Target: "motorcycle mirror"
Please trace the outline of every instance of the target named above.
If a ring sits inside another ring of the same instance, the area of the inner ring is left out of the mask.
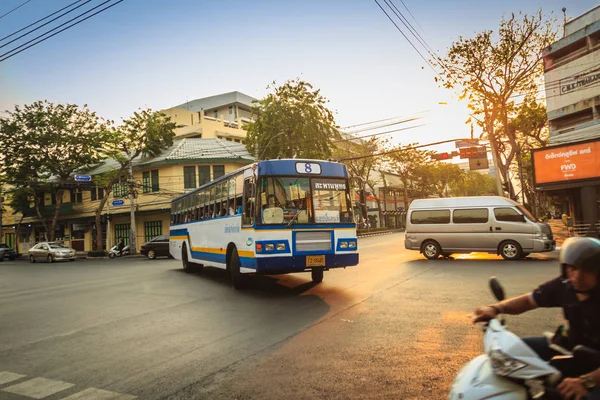
[[[489,285],[494,295],[498,301],[501,301],[505,299],[505,295],[504,290],[502,286],[499,282],[496,277],[492,276],[489,281]]]

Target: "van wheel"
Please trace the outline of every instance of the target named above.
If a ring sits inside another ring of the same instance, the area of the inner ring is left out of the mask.
[[[231,276],[231,280],[233,287],[237,290],[241,290],[247,288],[247,278],[240,272],[241,264],[237,250],[234,248],[231,255],[228,267]]]
[[[522,250],[520,246],[517,242],[513,241],[504,241],[500,246],[500,255],[506,260],[517,260],[522,258]]]
[[[441,249],[438,243],[432,240],[425,242],[422,247],[422,252],[427,259],[432,260],[436,259],[440,256],[441,252]]]
[[[148,255],[147,253],[147,258],[150,259],[156,259],[156,254],[154,250],[149,250]]]
[[[31,263],[35,263],[36,261],[34,256],[33,255],[29,255],[29,262]]]

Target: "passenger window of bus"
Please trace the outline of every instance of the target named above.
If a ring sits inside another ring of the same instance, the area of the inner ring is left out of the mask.
[[[453,222],[458,224],[465,223],[488,223],[488,209],[464,209],[462,210],[454,210],[453,215]]]
[[[495,217],[497,221],[506,222],[524,222],[524,216],[519,213],[515,210],[511,208],[495,208],[494,211]]]
[[[416,224],[446,224],[450,223],[450,210],[421,210],[417,211],[413,211],[411,215],[411,223]]]
[[[243,216],[243,225],[251,225],[254,223],[255,213],[255,193],[254,180],[251,178],[244,180],[244,193]]]

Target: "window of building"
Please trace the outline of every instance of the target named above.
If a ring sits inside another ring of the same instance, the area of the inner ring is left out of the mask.
[[[128,245],[129,243],[130,224],[116,224],[115,227],[115,237],[117,243],[121,237],[122,239],[123,237],[125,245]]]
[[[214,118],[217,119],[218,117],[218,110],[214,110]]]
[[[113,185],[113,197],[125,197],[128,193],[127,182],[123,181],[119,182],[118,182]]]
[[[71,202],[76,204],[78,203],[82,203],[83,199],[83,194],[81,190],[82,189],[72,189],[71,188],[70,193]]]
[[[91,201],[100,200],[104,198],[104,189],[101,187],[95,187],[90,191],[91,195]]]
[[[231,106],[229,106],[228,110],[229,108],[229,115],[232,115],[233,113],[233,107]]]
[[[494,214],[497,221],[508,222],[523,222],[523,216],[515,210],[511,208],[494,208]]]
[[[144,234],[145,240],[146,242],[158,236],[162,235],[162,221],[146,221],[144,224]]]
[[[210,172],[210,166],[198,166],[199,181],[199,185],[202,185],[207,183],[211,181]]]
[[[193,166],[184,166],[184,189],[187,189],[196,188],[196,178],[195,167]]]
[[[213,180],[214,180],[224,175],[225,175],[225,169],[224,165],[213,165]]]
[[[157,170],[152,170],[151,173],[151,182],[152,192],[156,192],[159,191],[159,171]]]
[[[413,211],[411,215],[411,222],[414,224],[446,224],[450,223],[450,210],[424,210],[420,211]]]
[[[465,209],[463,210],[455,210],[453,213],[453,223],[488,223],[488,209]]]
[[[144,171],[142,174],[142,181],[143,193],[148,193],[151,191],[150,176],[150,171]]]

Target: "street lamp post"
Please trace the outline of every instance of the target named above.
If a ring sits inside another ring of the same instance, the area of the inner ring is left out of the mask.
[[[129,182],[130,214],[130,237],[129,250],[131,255],[136,254],[136,232],[135,211],[134,198],[135,200],[134,191],[135,186],[134,183],[132,165],[132,158],[130,153],[129,158]]]

